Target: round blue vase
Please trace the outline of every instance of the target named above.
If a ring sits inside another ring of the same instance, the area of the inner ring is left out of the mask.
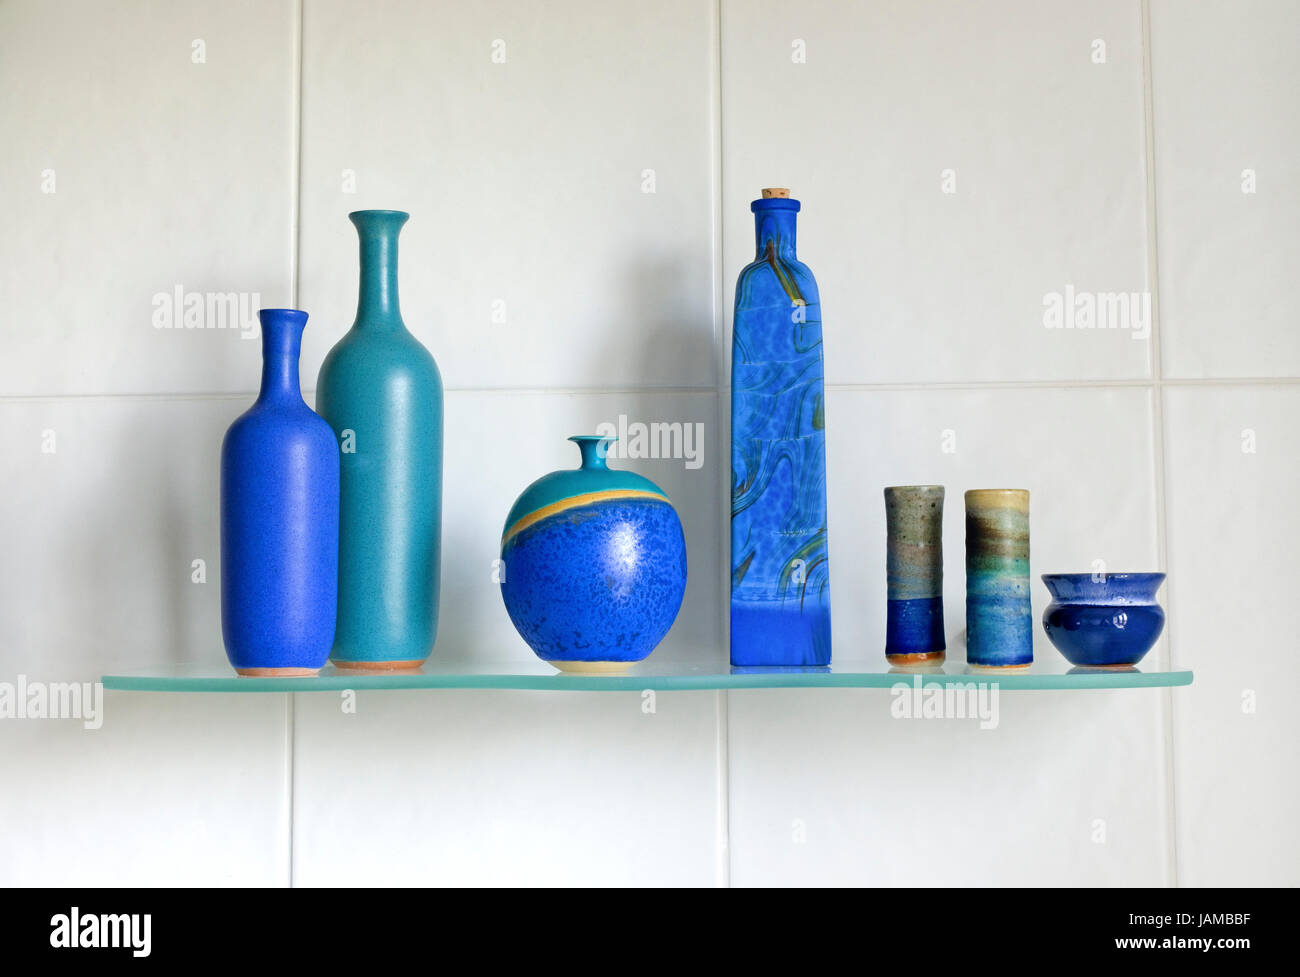
[[[666,494],[651,481],[635,473],[607,468],[606,453],[614,438],[576,436],[583,462],[577,470],[552,472],[531,484],[515,503],[506,519],[501,550],[504,574],[501,584],[505,606],[515,627],[540,658],[567,672],[618,673],[649,655],[671,627],[683,600],[687,573],[685,541],[680,521]]]
[[[1042,578],[1054,599],[1044,612],[1043,625],[1050,640],[1069,662],[1077,666],[1097,668],[1126,668],[1137,664],[1157,641],[1165,622],[1165,614],[1154,597],[1165,578],[1165,573],[1044,574]]]
[[[229,427],[222,445],[220,487],[222,637],[232,666],[243,675],[311,675],[324,666],[333,643],[337,603],[340,461],[332,428],[305,404],[299,388],[299,353],[307,314],[297,310],[269,309],[260,311],[264,361],[260,397]]]

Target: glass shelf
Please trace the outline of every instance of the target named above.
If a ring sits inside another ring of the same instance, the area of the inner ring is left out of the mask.
[[[1186,686],[1194,680],[1191,670],[1134,670],[1076,669],[1054,654],[1024,671],[973,671],[962,662],[949,662],[941,670],[891,669],[881,655],[875,658],[837,662],[828,668],[730,668],[724,659],[701,659],[689,662],[650,659],[619,675],[582,675],[562,673],[539,660],[497,663],[429,661],[419,671],[370,673],[326,667],[315,677],[240,677],[226,664],[171,665],[103,676],[105,690],[198,693],[243,692],[315,692],[348,690],[459,689],[628,691],[657,690],[734,690],[769,688],[888,688],[920,678],[923,687],[951,687],[982,683],[1004,690],[1075,690]]]

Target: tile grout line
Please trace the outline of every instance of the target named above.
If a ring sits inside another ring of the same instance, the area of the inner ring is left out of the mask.
[[[303,24],[305,0],[297,0],[295,23],[295,50],[294,137],[295,142],[292,160],[292,186],[290,195],[293,209],[291,255],[291,289],[293,308],[300,308],[301,228],[302,202],[302,108],[303,86]],[[287,851],[288,861],[288,888],[295,888],[296,780],[296,693],[288,693],[287,698],[286,722],[288,837]]]
[[[716,0],[713,9],[712,125],[711,138],[713,201],[713,313],[716,432],[725,431],[724,414],[729,408],[729,399],[722,396],[722,390],[729,390],[729,359],[726,347],[724,280],[724,251],[722,97],[722,0]],[[731,887],[731,854],[730,841],[731,789],[729,755],[729,700],[727,690],[719,690],[715,698],[716,818],[715,880],[719,888]],[[727,488],[717,501],[720,518],[716,520],[714,546],[720,556],[718,572],[725,577],[722,592],[729,595],[729,511],[730,475],[723,480]],[[718,639],[720,647],[726,647],[724,621],[721,612],[718,619]],[[720,443],[717,454],[724,455]]]
[[[295,751],[296,743],[296,692],[285,693],[285,793],[287,818],[287,883],[289,888],[294,888],[294,835],[296,776]]]
[[[1167,493],[1168,481],[1165,460],[1164,386],[1160,302],[1158,214],[1155,149],[1150,0],[1140,0],[1140,26],[1142,42],[1143,113],[1146,218],[1147,274],[1151,298],[1151,349],[1153,464],[1156,494],[1157,543],[1159,566],[1168,574],[1169,568]],[[1174,701],[1171,689],[1166,689],[1161,697],[1164,750],[1166,823],[1169,834],[1166,856],[1166,870],[1174,888],[1179,888],[1177,794],[1175,780],[1175,746]],[[1172,666],[1174,626],[1171,620],[1165,627],[1166,666]]]
[[[294,308],[299,308],[300,298],[301,232],[302,191],[301,170],[302,144],[303,26],[304,0],[298,0],[296,7],[295,30],[295,83],[293,106],[294,149],[291,161],[291,189],[290,196],[292,212],[291,231],[291,244],[290,289]]]
[[[1260,387],[1292,387],[1300,385],[1300,377],[1169,378],[1153,377],[1145,379],[1102,380],[990,381],[944,381],[905,383],[825,384],[825,390],[840,393],[967,391],[1094,389],[1098,390],[1147,387],[1222,388]],[[720,383],[712,386],[673,387],[448,387],[445,392],[450,394],[590,396],[713,396],[727,393],[730,385]],[[0,405],[29,403],[98,400],[119,402],[245,400],[257,396],[257,389],[229,391],[147,393],[121,392],[0,395]],[[314,388],[304,388],[304,394],[314,393]]]
[[[718,811],[716,830],[715,878],[717,888],[731,888],[730,811],[729,717],[729,690],[719,689],[715,694],[715,754],[718,766],[715,791]]]

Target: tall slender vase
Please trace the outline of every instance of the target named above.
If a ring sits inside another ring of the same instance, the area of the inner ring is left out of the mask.
[[[1029,491],[1021,489],[978,489],[965,492],[966,523],[967,639],[967,664],[979,668],[1028,668],[1033,662],[1029,565],[1030,551],[1029,514]]]
[[[230,662],[242,675],[311,675],[320,669],[328,658],[335,631],[338,560],[339,494],[339,456],[330,427],[303,402],[299,381],[299,355],[307,314],[296,310],[268,309],[260,311],[264,359],[260,394],[254,404],[229,427],[222,444],[220,487],[221,583],[223,638]]]
[[[341,463],[341,498],[338,620],[331,660],[340,668],[395,669],[418,667],[430,654],[437,636],[442,478],[443,388],[433,356],[407,331],[398,306],[398,233],[410,215],[398,211],[374,210],[349,214],[360,236],[360,289],[356,321],[322,363],[317,389],[317,409],[335,431]]]
[[[892,486],[884,489],[887,526],[887,549],[886,564],[887,586],[886,657],[893,666],[942,665],[946,657],[943,597],[942,523],[945,488],[938,485]]]
[[[796,216],[801,204],[782,189],[768,190],[750,205],[755,216],[757,255],[741,272],[736,288],[732,370],[732,488],[730,658],[736,666],[828,665],[831,657],[830,598],[827,546],[824,401],[821,318],[817,286],[810,269],[796,258]]]

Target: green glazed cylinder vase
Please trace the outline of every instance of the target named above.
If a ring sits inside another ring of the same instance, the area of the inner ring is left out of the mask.
[[[366,669],[417,668],[430,654],[435,643],[438,619],[443,436],[443,386],[437,366],[429,351],[408,332],[401,315],[398,298],[398,234],[410,215],[400,211],[372,210],[349,214],[360,238],[360,279],[358,308],[354,325],[324,359],[317,383],[317,412],[331,425],[340,444],[339,588],[337,622],[331,659],[338,667]]]

